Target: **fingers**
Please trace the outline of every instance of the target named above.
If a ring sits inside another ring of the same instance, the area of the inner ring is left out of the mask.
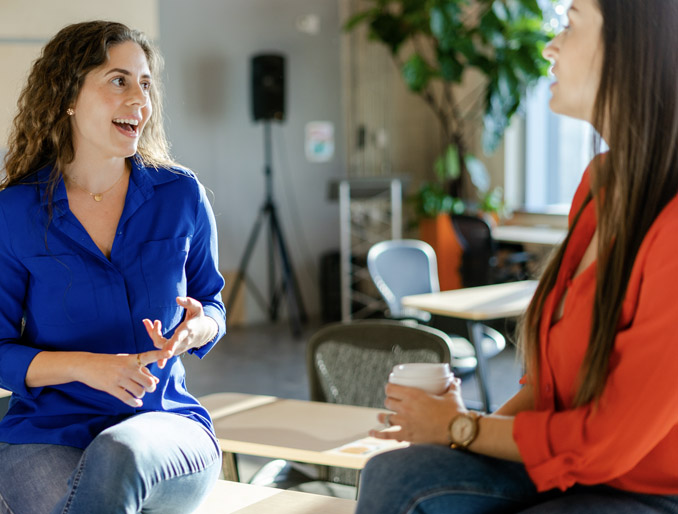
[[[152,322],[148,319],[143,319],[143,323],[149,336],[153,342],[155,347],[162,349],[165,345],[167,340],[163,337],[162,332],[162,324],[158,319]]]
[[[388,413],[379,413],[377,417],[379,422],[386,426],[386,428],[397,425],[397,421],[395,420],[396,414],[392,412]]]
[[[159,348],[162,353],[161,357],[155,358],[149,362],[158,362],[158,366],[162,369],[164,368],[168,359],[173,356],[177,344],[163,337],[162,332],[162,324],[158,319],[152,322],[148,319],[142,320],[148,334],[156,348]],[[146,352],[149,354],[153,354],[153,352]]]
[[[119,386],[114,389],[113,391],[109,391],[109,395],[110,394],[129,406],[137,408],[142,406],[143,404],[142,400],[133,396],[130,392],[123,387]]]
[[[203,309],[202,304],[198,301],[190,297],[177,297],[176,300],[177,304],[182,307],[186,310],[186,319],[188,319],[199,316],[203,315]]]
[[[405,386],[389,383],[386,384],[385,390],[386,396],[391,399],[400,401],[404,400],[415,399],[420,396],[426,393],[422,390],[418,388]]]
[[[405,440],[401,430],[393,430],[389,429],[381,430],[376,430],[374,429],[369,431],[369,436],[379,439],[388,440],[394,440],[401,441]]]

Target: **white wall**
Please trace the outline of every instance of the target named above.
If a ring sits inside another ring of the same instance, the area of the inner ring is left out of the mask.
[[[319,312],[318,270],[319,256],[328,249],[338,247],[338,205],[325,199],[328,180],[345,175],[342,123],[339,14],[336,0],[163,0],[159,5],[159,45],[166,61],[165,80],[167,129],[175,159],[197,172],[202,181],[214,194],[213,203],[219,229],[221,269],[237,269],[250,231],[264,198],[264,176],[263,125],[252,121],[250,111],[250,56],[271,50],[287,55],[287,121],[273,124],[273,158],[274,196],[301,287],[306,310],[313,315]],[[319,164],[306,161],[304,150],[304,127],[309,121],[330,121],[335,124],[336,150],[332,162]],[[268,298],[266,233],[262,230],[247,273]],[[295,27],[298,17],[313,13],[320,18],[320,31],[316,36],[301,32]],[[248,292],[246,303],[247,321],[264,320],[265,316]]]
[[[33,60],[37,58],[43,45],[66,24],[96,19],[119,21],[144,32],[151,38],[157,37],[157,0],[119,0],[114,3],[96,2],[89,0],[65,0],[61,1],[47,0],[0,0],[0,82],[0,158],[2,156],[12,119],[16,113],[16,102]]]

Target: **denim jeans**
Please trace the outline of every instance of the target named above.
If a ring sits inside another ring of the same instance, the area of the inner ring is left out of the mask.
[[[218,477],[221,467],[220,451],[214,437],[199,423],[175,414],[153,412],[136,415],[100,433],[85,450],[66,446],[39,444],[0,444],[0,514],[117,514],[140,513],[184,514],[192,512],[211,489]]]
[[[371,459],[362,473],[357,514],[493,514],[520,513],[539,514],[580,513],[613,514],[678,513],[678,496],[665,496],[631,493],[605,486],[576,486],[564,492],[555,490],[539,494],[522,464],[432,445],[417,445],[379,455]]]

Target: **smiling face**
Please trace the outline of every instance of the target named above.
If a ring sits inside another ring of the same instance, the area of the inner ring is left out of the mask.
[[[126,158],[135,154],[142,131],[152,113],[152,106],[149,93],[151,86],[151,74],[145,53],[139,45],[129,40],[109,48],[107,61],[87,74],[74,106],[74,113],[72,117],[73,139],[76,158],[84,156],[102,159]]]
[[[569,23],[560,34],[553,39],[543,52],[544,57],[553,63],[552,72],[556,80],[551,86],[552,97],[549,105],[554,112],[591,122],[601,75],[603,57],[602,30],[602,16],[596,0],[574,0],[568,12]]]

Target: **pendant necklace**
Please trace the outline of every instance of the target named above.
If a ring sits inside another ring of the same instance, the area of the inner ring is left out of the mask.
[[[92,197],[95,202],[102,202],[104,194],[109,192],[121,181],[123,177],[126,173],[124,170],[123,172],[117,181],[105,191],[98,193],[94,193],[86,189],[82,186],[72,177],[68,177],[68,180],[74,184],[78,188],[87,193]]]

